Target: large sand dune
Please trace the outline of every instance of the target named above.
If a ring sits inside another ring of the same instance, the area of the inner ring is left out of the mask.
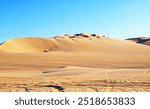
[[[60,51],[67,52],[65,51],[72,52],[88,51],[101,52],[106,52],[110,51],[111,52],[110,50],[118,52],[126,52],[131,53],[132,50],[132,53],[142,52],[146,50],[149,50],[149,47],[143,46],[130,42],[123,40],[119,40],[113,39],[98,35],[97,36],[93,36],[89,34],[79,34],[74,36],[68,35],[60,36],[53,38],[29,38],[17,38],[9,40],[1,44],[0,48],[4,50],[4,51],[19,52],[45,52]]]
[[[94,34],[77,34],[75,35],[68,34],[50,38],[17,38],[6,41],[0,45],[0,80],[0,91],[150,91],[149,87],[150,85],[150,46],[138,44],[130,41],[114,39]]]

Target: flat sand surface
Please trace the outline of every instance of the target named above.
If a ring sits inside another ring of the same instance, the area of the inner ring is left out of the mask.
[[[0,81],[1,79],[0,86],[0,91],[11,92],[16,92],[20,91],[27,92],[65,92],[108,92],[106,91],[113,92],[142,92],[144,91],[149,92],[150,90],[150,69],[129,69],[131,68],[122,69],[116,68],[118,69],[94,68],[59,68],[57,69],[48,69],[44,72],[43,72],[39,70],[33,70],[19,71],[14,70],[10,72],[10,71],[3,73],[1,70],[0,75],[1,73]]]
[[[42,38],[38,38],[16,39],[7,41],[0,46],[0,92],[134,92],[150,92],[150,46],[138,44],[130,41],[118,40],[114,39],[94,37],[83,38],[83,37],[72,38],[66,37],[68,38],[58,38],[54,39]]]

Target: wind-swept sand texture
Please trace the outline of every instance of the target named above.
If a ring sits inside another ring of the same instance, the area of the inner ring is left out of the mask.
[[[65,35],[57,36],[53,38],[18,38],[6,41],[0,45],[0,91],[14,91],[12,92],[21,91],[31,92],[36,91],[45,91],[52,92],[57,91],[62,92],[67,91],[75,91],[79,92],[82,91],[84,92],[91,91],[91,92],[96,91],[150,91],[150,46],[145,45],[141,45],[130,41],[113,39],[98,35],[94,34],[77,34],[75,35],[67,34]]]

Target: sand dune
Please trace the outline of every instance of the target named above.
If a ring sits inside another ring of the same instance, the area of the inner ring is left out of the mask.
[[[36,91],[62,91],[60,92],[67,91],[150,91],[149,87],[150,83],[150,46],[135,43],[130,41],[114,39],[102,35],[90,34],[82,34],[71,35],[73,34],[68,34],[57,36],[53,38],[31,38],[33,37],[25,38],[17,38],[6,41],[0,45],[0,80],[0,91],[25,91],[29,92]]]
[[[126,40],[130,40],[137,43],[148,45],[150,45],[150,38],[148,37],[141,37],[137,38],[130,38]]]
[[[115,51],[118,52],[126,52],[130,53],[132,50],[132,53],[137,52],[142,52],[146,50],[149,50],[149,47],[141,46],[137,44],[123,40],[121,40],[113,39],[98,35],[94,34],[82,34],[70,35],[66,34],[66,35],[57,36],[53,38],[31,38],[33,37],[25,38],[17,38],[9,40],[0,45],[0,49],[4,51],[15,52],[47,52],[58,51],[62,51],[67,52],[65,51],[72,52],[88,51],[101,52]]]

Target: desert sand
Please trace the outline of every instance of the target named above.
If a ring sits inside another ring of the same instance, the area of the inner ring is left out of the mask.
[[[0,45],[0,91],[3,92],[42,92],[40,91],[47,92],[104,92],[132,92],[130,91],[139,92],[150,92],[150,46],[146,45],[139,44],[132,41],[109,38],[105,36],[94,34],[83,34],[70,34],[60,35],[53,38],[41,38],[39,37],[35,38],[31,37],[23,38],[17,38],[6,41]]]

